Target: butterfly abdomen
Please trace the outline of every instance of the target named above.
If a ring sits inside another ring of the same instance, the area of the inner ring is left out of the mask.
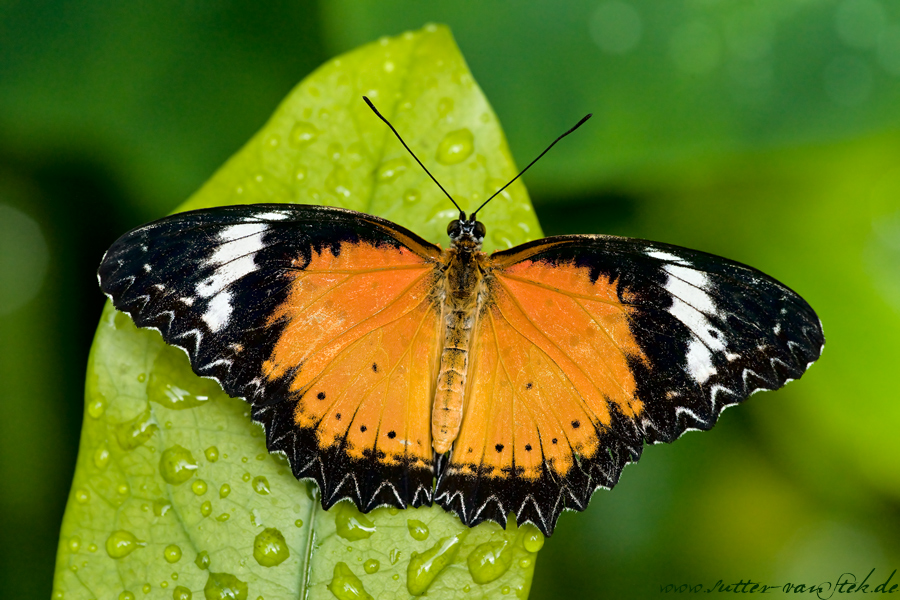
[[[479,264],[480,253],[476,255],[463,252],[457,253],[450,249],[448,253],[448,267],[446,271],[445,290],[443,304],[444,326],[443,341],[432,416],[433,447],[436,453],[442,454],[448,451],[460,430],[464,405],[464,399],[469,360],[470,345],[477,323],[484,282],[483,273]]]

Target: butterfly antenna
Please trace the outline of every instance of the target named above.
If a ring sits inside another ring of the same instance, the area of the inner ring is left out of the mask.
[[[366,96],[362,96],[364,100],[373,111],[392,131],[404,147],[413,157],[421,167],[450,200],[460,213],[460,219],[465,220],[465,214],[452,197],[429,171],[408,146],[390,122],[383,116]]]
[[[470,215],[470,220],[475,220],[476,215],[485,205],[502,192],[522,175],[551,149],[555,144],[568,135],[572,133],[593,116],[590,113],[585,116],[575,125],[557,138],[538,156],[511,180],[490,197],[477,209]]]

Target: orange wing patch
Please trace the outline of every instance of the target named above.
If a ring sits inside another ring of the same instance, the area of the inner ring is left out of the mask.
[[[263,365],[264,376],[271,381],[287,377],[293,397],[298,398],[293,413],[294,424],[301,430],[313,430],[319,451],[338,451],[352,461],[373,460],[382,466],[417,470],[432,469],[430,410],[438,359],[440,308],[434,293],[436,274],[435,264],[404,248],[384,247],[344,241],[336,252],[328,248],[313,254],[308,265],[298,261],[295,270],[288,273],[290,289],[286,300],[269,317],[269,324],[286,323],[269,359]]]
[[[588,269],[569,264],[549,264],[527,260],[505,268],[494,269],[474,345],[474,361],[461,430],[450,461],[438,484],[436,499],[444,506],[452,505],[469,524],[489,519],[505,522],[505,515],[532,502],[532,512],[524,511],[535,523],[546,522],[540,511],[554,512],[551,495],[564,488],[566,480],[586,477],[578,467],[582,460],[608,461],[604,439],[625,418],[630,421],[641,415],[643,408],[628,361],[647,361],[628,328],[629,307],[619,301],[615,284],[600,280],[591,283]],[[519,505],[503,505],[502,498],[515,498]],[[587,499],[575,498],[576,504]]]

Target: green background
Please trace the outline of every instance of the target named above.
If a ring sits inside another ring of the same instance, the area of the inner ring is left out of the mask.
[[[614,492],[598,492],[586,514],[565,514],[539,556],[531,597],[654,597],[665,584],[758,581],[773,584],[831,582],[847,570],[878,584],[900,565],[900,366],[900,4],[883,0],[818,0],[583,2],[457,2],[438,8],[424,2],[274,2],[267,5],[213,2],[2,2],[0,8],[0,399],[0,597],[48,598],[59,526],[74,465],[83,407],[83,379],[88,350],[103,303],[93,274],[105,248],[126,229],[169,212],[196,189],[258,129],[293,85],[326,59],[363,43],[435,21],[449,24],[470,67],[503,123],[513,153],[521,166],[587,111],[596,117],[544,159],[526,178],[544,233],[600,232],[649,238],[718,253],[757,266],[799,291],[821,315],[828,341],[824,356],[802,380],[727,412],[709,434],[691,433],[672,446],[647,448],[641,463],[627,468]]]

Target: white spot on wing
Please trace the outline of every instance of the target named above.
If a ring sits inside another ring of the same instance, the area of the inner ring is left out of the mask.
[[[201,318],[205,321],[211,332],[215,333],[227,324],[230,318],[232,310],[231,301],[231,294],[227,291],[222,291],[213,297],[210,301],[206,311]]]
[[[257,269],[255,262],[255,254],[264,247],[263,236],[268,227],[266,223],[243,223],[223,228],[218,237],[222,241],[205,265],[216,267],[215,271],[208,277],[198,284],[196,290],[201,297],[210,297],[220,293],[227,286]]]
[[[705,383],[716,371],[712,361],[712,353],[725,350],[726,346],[722,334],[712,326],[707,317],[708,314],[717,314],[715,303],[707,291],[709,283],[707,275],[700,271],[679,265],[667,264],[662,267],[669,275],[664,288],[673,295],[673,305],[667,310],[693,332],[693,337],[689,343],[686,357],[688,370],[692,378],[699,383]]]
[[[651,248],[644,251],[647,256],[661,260],[673,262],[680,264],[689,264],[684,259],[673,254],[663,251]]]
[[[254,215],[253,219],[274,220],[284,220],[288,218],[288,214],[277,212],[267,212]]]

